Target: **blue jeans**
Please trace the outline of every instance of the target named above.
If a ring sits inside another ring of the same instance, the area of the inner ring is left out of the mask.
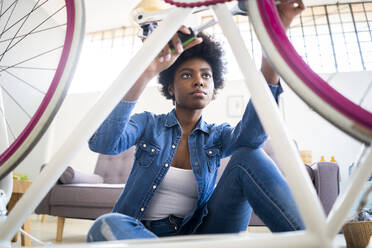
[[[242,147],[235,152],[231,158],[219,182],[207,204],[208,214],[203,220],[201,224],[196,230],[195,234],[234,233],[246,230],[248,225],[253,208],[256,213],[272,232],[281,232],[299,230],[305,229],[289,188],[285,180],[270,158],[260,149],[253,149],[246,147]],[[141,221],[126,215],[115,213],[111,213],[99,217],[94,223],[88,233],[87,242],[99,241],[131,239],[137,238],[153,238],[167,236],[177,235],[183,219],[172,216],[161,220],[151,221]]]

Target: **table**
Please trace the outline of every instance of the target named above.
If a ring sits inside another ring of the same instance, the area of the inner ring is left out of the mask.
[[[21,180],[13,180],[13,189],[11,199],[9,200],[8,207],[8,211],[12,211],[11,210],[16,204],[33,182]],[[31,240],[26,236],[22,234],[21,235],[21,245],[24,246],[31,246]],[[28,233],[30,233],[30,220],[28,217],[21,228]],[[17,234],[13,237],[12,242],[16,242],[17,240]]]

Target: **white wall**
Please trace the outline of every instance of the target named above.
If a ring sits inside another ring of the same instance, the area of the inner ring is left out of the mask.
[[[33,180],[38,176],[41,165],[48,162],[55,153],[65,141],[73,129],[79,122],[84,115],[91,107],[94,104],[100,93],[96,92],[87,93],[68,95],[65,99],[61,107],[50,126],[47,133],[43,137],[42,139],[20,165],[16,168],[15,172],[27,174],[30,179]],[[71,165],[78,169],[89,172],[93,172],[94,166],[96,159],[96,154],[90,152],[87,146],[84,146],[79,153],[79,155],[74,158]]]
[[[294,138],[298,143],[300,150],[311,150],[313,155],[313,161],[319,161],[322,154],[328,162],[333,155],[341,168],[341,178],[347,178],[348,173],[347,169],[357,158],[361,150],[362,144],[356,140],[350,137],[336,128],[309,108],[286,86],[283,96],[286,122],[289,130]],[[363,93],[372,79],[372,72],[346,72],[344,73],[338,73],[334,75],[321,75],[325,79],[332,78],[329,83],[335,88],[346,95],[352,100],[358,103],[361,98]],[[368,95],[362,105],[371,112],[372,108],[372,92]]]
[[[30,180],[34,180],[38,175],[39,174],[41,165],[45,163],[50,159],[48,158],[50,143],[51,139],[49,137],[51,132],[51,130],[46,133],[45,133],[41,139],[33,149],[22,162],[18,165],[14,171],[21,174],[26,174]]]
[[[49,159],[58,151],[60,147],[66,140],[70,135],[73,130],[84,116],[97,100],[101,93],[99,92],[89,92],[91,93],[72,94],[67,96],[53,123],[53,130],[54,128],[51,153],[49,155]],[[74,168],[88,172],[93,172],[95,163],[96,161],[97,155],[89,150],[87,144],[81,148],[78,154],[73,160],[71,164]]]

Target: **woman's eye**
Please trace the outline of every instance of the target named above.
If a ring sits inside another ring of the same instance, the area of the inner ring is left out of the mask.
[[[181,76],[182,79],[186,79],[191,78],[191,73],[182,73]]]
[[[211,74],[207,73],[205,73],[201,76],[203,76],[203,78],[210,79],[212,77]]]

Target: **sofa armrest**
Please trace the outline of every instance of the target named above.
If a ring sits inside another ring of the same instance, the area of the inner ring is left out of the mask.
[[[68,166],[59,179],[58,182],[64,184],[102,184],[104,180],[101,176],[95,174],[91,174],[79,171],[69,166]],[[37,214],[45,214],[52,215],[52,195],[55,194],[55,190],[57,186],[58,185],[54,185],[43,199],[39,204],[35,210],[36,215]],[[42,165],[41,170],[47,165],[44,165],[46,164]]]
[[[51,195],[52,190],[51,189],[39,204],[35,210],[34,212],[37,214],[45,214],[50,215],[51,211],[51,207],[50,203]]]
[[[104,182],[104,180],[101,176],[94,174],[85,173],[68,166],[64,172],[59,179],[59,182],[63,184],[77,184],[81,183],[96,184],[100,184]]]
[[[311,166],[314,172],[314,185],[321,202],[326,215],[329,213],[339,193],[339,167],[337,164],[329,162],[317,162]]]

